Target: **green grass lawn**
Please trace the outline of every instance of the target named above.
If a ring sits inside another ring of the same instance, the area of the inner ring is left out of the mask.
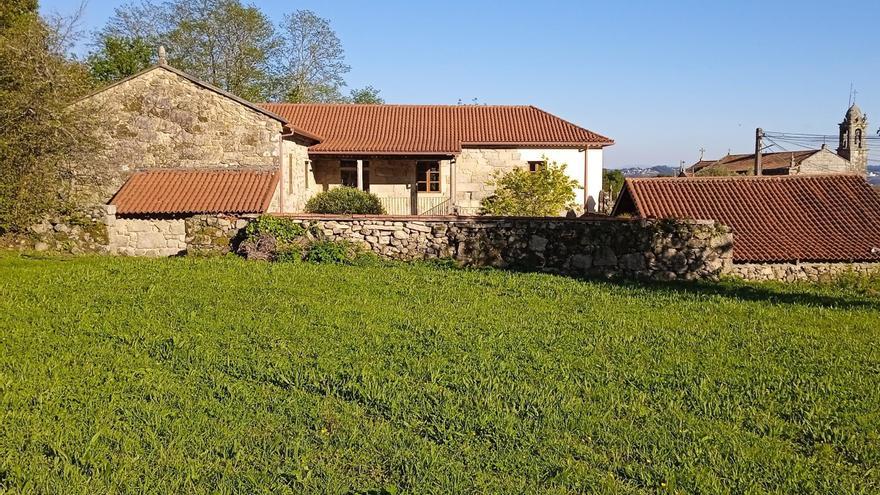
[[[10,493],[612,493],[880,493],[880,299],[878,282],[818,287],[726,283],[713,285],[661,285],[583,281],[550,275],[444,269],[430,266],[365,267],[250,263],[235,259],[28,258],[6,253],[0,257],[0,486]]]

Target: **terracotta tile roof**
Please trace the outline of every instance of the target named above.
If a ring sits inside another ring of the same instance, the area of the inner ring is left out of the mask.
[[[752,154],[744,154],[728,155],[718,160],[701,160],[688,167],[687,173],[695,173],[710,167],[718,167],[726,169],[731,172],[746,172],[754,170],[754,162],[755,156],[753,152]],[[786,169],[790,168],[793,160],[795,166],[799,165],[806,159],[822,151],[821,150],[806,150],[790,152],[780,152],[764,153],[762,156],[762,169],[766,171],[771,170]]]
[[[628,213],[643,217],[716,220],[733,228],[734,234],[733,259],[738,262],[815,261],[880,261],[880,197],[862,177],[853,175],[811,175],[807,176],[708,177],[627,179],[614,211],[615,215]]]
[[[109,202],[117,207],[118,215],[224,213],[262,213],[267,210],[279,180],[277,171],[213,170],[151,170],[136,173],[128,180]]]
[[[580,127],[532,106],[428,105],[376,105],[268,103],[263,105],[265,109],[284,118],[297,129],[322,138],[321,142],[311,147],[310,152],[318,154],[371,153],[402,154],[454,154],[460,152],[462,146],[474,145],[569,146],[606,145],[614,144],[611,139]]]

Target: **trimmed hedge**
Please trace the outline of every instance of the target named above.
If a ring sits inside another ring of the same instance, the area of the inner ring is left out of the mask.
[[[319,193],[311,198],[305,205],[305,211],[309,213],[332,214],[385,214],[385,210],[378,197],[374,194],[349,187],[341,187]]]

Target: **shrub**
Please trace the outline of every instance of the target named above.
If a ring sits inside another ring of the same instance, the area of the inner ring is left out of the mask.
[[[304,256],[304,260],[316,263],[347,264],[351,264],[358,257],[359,249],[352,243],[341,241],[317,240],[309,244],[306,249]]]
[[[306,233],[306,228],[290,219],[266,215],[260,217],[256,220],[248,224],[245,230],[245,234],[246,238],[251,239],[258,236],[264,235],[273,236],[278,243],[289,243],[302,236]]]
[[[384,214],[385,211],[378,197],[371,193],[348,187],[341,187],[319,193],[313,197],[306,203],[305,210],[310,213],[333,214]]]
[[[495,193],[482,201],[483,213],[493,215],[534,216],[557,216],[567,209],[574,209],[575,189],[581,186],[565,174],[566,165],[545,161],[546,166],[534,172],[518,168],[503,174],[497,173],[489,184],[495,186]]]

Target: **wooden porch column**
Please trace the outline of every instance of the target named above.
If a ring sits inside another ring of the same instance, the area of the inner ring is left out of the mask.
[[[357,167],[357,188],[362,191],[364,190],[363,171],[363,160],[359,159],[356,161]]]

